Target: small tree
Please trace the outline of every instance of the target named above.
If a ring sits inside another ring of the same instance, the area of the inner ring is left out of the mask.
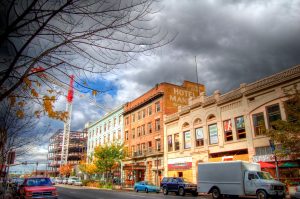
[[[280,143],[281,147],[276,148],[276,149],[275,153],[280,156],[292,155],[292,157],[296,155],[296,156],[299,155],[300,149],[300,93],[298,92],[297,92],[289,96],[289,99],[284,103],[284,107],[287,115],[287,119],[286,121],[282,120],[278,120],[271,123],[272,128],[270,130],[266,131],[266,135],[271,138],[271,140],[275,142],[276,143]]]
[[[64,176],[69,177],[71,173],[73,168],[72,165],[68,164],[64,165],[61,165],[59,170],[60,174]]]
[[[116,167],[116,165],[119,165],[121,161],[125,156],[124,155],[123,145],[117,144],[119,143],[113,143],[115,144],[101,146],[101,145],[95,148],[95,152],[94,154],[95,160],[95,164],[99,172],[105,173],[106,178],[106,182],[107,184],[108,180],[111,180],[111,175],[110,175],[114,167]]]
[[[79,166],[80,171],[87,175],[88,176],[88,180],[92,174],[93,175],[97,173],[97,168],[95,164],[93,163],[87,163],[86,161],[82,161]]]

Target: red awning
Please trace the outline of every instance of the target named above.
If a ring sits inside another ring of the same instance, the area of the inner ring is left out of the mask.
[[[276,166],[275,165],[271,163],[263,162],[259,161],[261,162],[258,162],[263,170],[263,168],[276,168]]]

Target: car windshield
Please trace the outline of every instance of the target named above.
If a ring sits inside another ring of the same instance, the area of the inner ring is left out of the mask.
[[[52,184],[49,178],[31,178],[27,180],[26,185],[29,186],[51,186]]]
[[[153,183],[149,182],[145,182],[146,185],[155,186]]]
[[[258,175],[260,179],[271,180],[273,180],[273,177],[269,174],[271,173],[263,172],[257,172],[257,176]]]

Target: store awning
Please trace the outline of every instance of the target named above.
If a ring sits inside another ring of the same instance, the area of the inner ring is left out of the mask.
[[[276,166],[274,164],[260,161],[261,162],[258,162],[263,170],[264,167],[265,168],[276,168]]]
[[[283,168],[299,168],[300,166],[297,162],[287,162],[280,164],[280,166],[278,167]]]

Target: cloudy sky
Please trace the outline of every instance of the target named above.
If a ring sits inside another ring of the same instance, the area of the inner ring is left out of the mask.
[[[172,35],[177,34],[176,38],[172,43],[157,50],[149,56],[141,55],[133,62],[99,79],[93,76],[93,83],[105,84],[111,91],[97,97],[97,101],[105,109],[98,109],[84,98],[75,97],[73,108],[72,123],[72,130],[83,129],[84,123],[98,119],[105,112],[125,102],[132,100],[161,82],[168,82],[179,84],[184,80],[196,81],[195,55],[197,59],[198,75],[199,82],[205,85],[209,96],[215,90],[219,90],[224,93],[238,87],[242,83],[248,83],[291,67],[300,63],[300,1],[296,0],[239,0],[218,1],[214,0],[162,0],[158,6],[162,10],[155,15],[153,22],[165,29]],[[46,159],[47,139],[45,139],[38,155],[39,159]],[[53,132],[63,127],[63,123],[51,121]],[[65,99],[61,98],[57,103],[57,108],[65,109]]]

